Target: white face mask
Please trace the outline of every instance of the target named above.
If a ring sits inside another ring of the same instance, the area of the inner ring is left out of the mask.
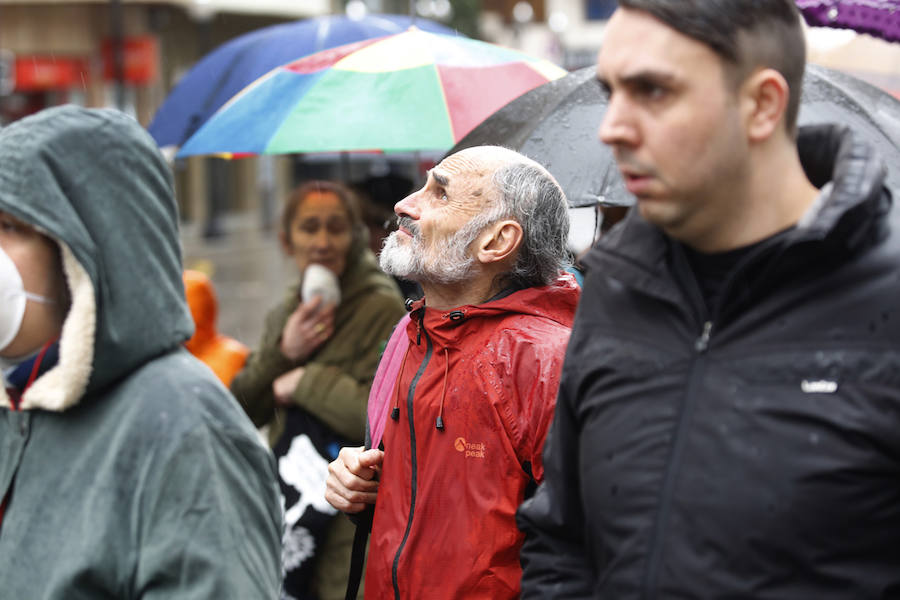
[[[4,349],[14,340],[20,329],[24,316],[27,300],[31,300],[43,303],[53,303],[52,299],[25,291],[23,281],[19,272],[13,261],[1,247],[0,249],[0,350]]]

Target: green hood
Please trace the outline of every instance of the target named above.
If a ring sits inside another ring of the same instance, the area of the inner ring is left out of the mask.
[[[23,397],[22,407],[62,411],[77,403],[81,397],[112,383],[149,359],[176,347],[191,336],[193,324],[184,299],[176,208],[170,171],[151,137],[134,120],[116,111],[64,106],[18,121],[0,130],[0,209],[38,228],[59,243],[72,301],[60,341],[60,364],[40,378]]]

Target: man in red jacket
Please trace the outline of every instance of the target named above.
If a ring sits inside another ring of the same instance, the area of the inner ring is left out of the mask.
[[[387,239],[379,261],[387,273],[419,282],[426,295],[412,305],[395,385],[385,409],[389,412],[383,434],[383,449],[344,448],[329,469],[326,497],[337,509],[354,514],[376,503],[365,578],[365,598],[481,598],[495,600],[518,597],[521,574],[519,552],[523,539],[515,524],[515,510],[543,475],[541,451],[555,405],[560,370],[579,292],[573,278],[561,271],[567,264],[568,213],[564,193],[546,169],[514,151],[496,147],[476,147],[451,155],[430,171],[424,187],[395,205],[400,228]]]

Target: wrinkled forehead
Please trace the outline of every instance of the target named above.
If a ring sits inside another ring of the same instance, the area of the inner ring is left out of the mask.
[[[444,159],[433,170],[435,175],[445,177],[453,181],[464,181],[470,183],[479,183],[491,177],[505,162],[488,148],[477,147],[463,150]]]
[[[518,153],[491,146],[478,146],[473,148],[467,148],[447,157],[431,170],[435,180],[445,185],[449,183],[450,188],[476,186],[475,195],[479,196],[494,188],[492,178],[499,169],[510,163],[512,157],[518,157]]]

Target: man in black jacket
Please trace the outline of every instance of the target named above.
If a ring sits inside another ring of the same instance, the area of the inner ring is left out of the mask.
[[[827,126],[797,131],[796,120],[805,57],[801,21],[791,0],[624,0],[608,25],[597,68],[599,82],[611,94],[599,137],[611,146],[637,208],[585,258],[589,270],[567,354],[555,417],[545,450],[545,480],[535,497],[520,508],[519,524],[527,536],[522,552],[524,598],[900,598],[900,289],[900,241],[887,220],[891,202],[880,157],[845,129]]]

